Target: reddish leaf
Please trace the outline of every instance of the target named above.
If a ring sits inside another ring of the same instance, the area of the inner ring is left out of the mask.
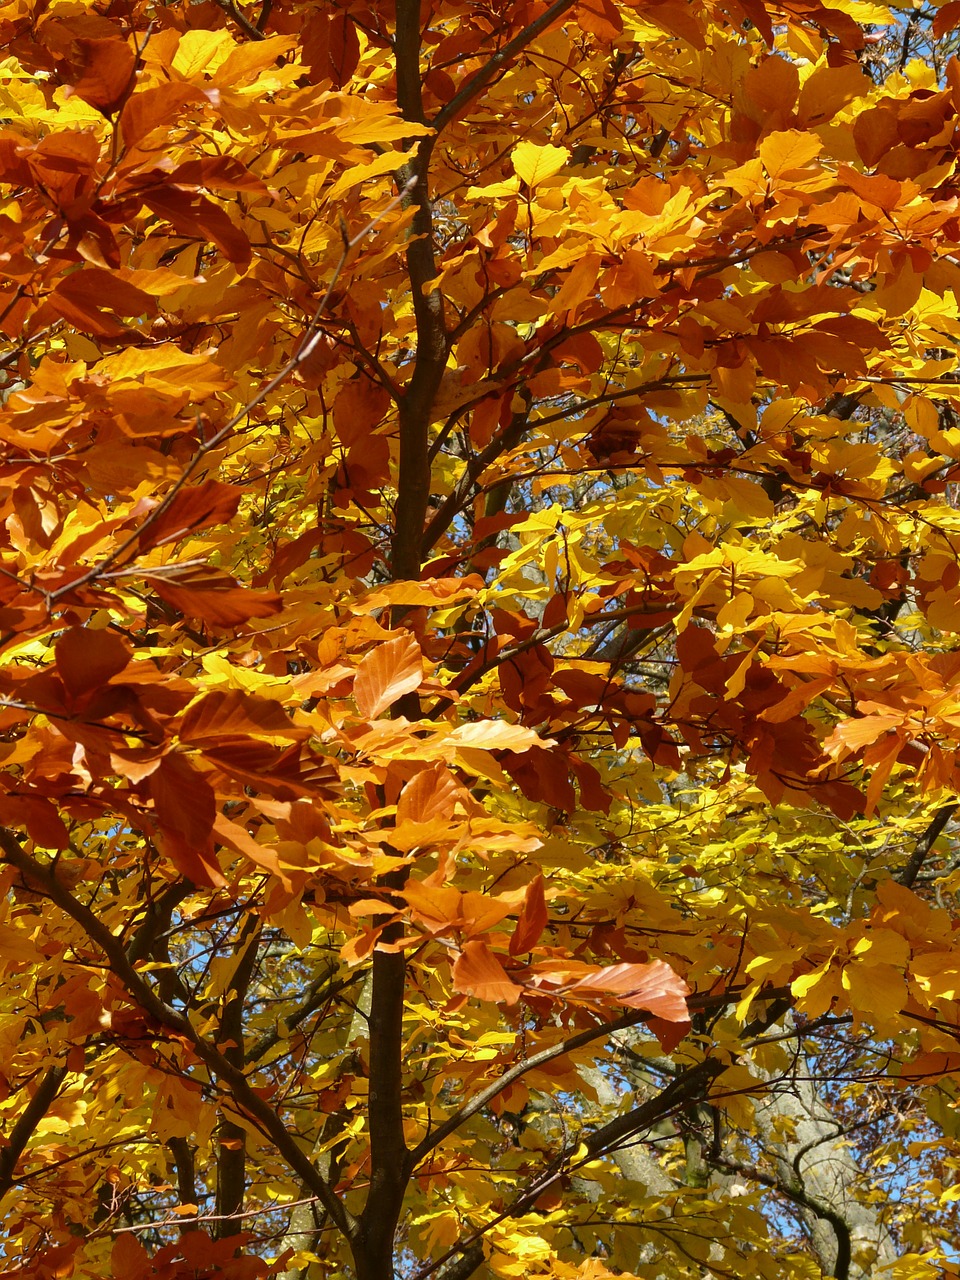
[[[250,262],[251,248],[245,233],[230,218],[226,212],[203,195],[170,186],[159,188],[152,187],[142,193],[143,202],[182,235],[195,238],[200,234],[217,246],[231,262],[244,266]]]
[[[108,308],[121,315],[132,316],[157,314],[158,305],[155,297],[121,278],[114,272],[94,266],[87,266],[77,271],[72,271],[61,280],[51,297],[53,299],[66,299],[75,304],[99,309]]]
[[[131,1232],[120,1232],[115,1237],[110,1256],[110,1266],[111,1274],[118,1277],[122,1276],[126,1280],[144,1280],[152,1271],[150,1257],[135,1234]]]
[[[348,381],[337,397],[333,407],[333,421],[339,439],[347,446],[351,446],[368,438],[376,426],[380,423],[391,403],[390,396],[386,389],[364,375]]]
[[[674,1021],[656,1017],[646,1019],[646,1025],[656,1036],[664,1053],[671,1054],[691,1030],[691,1022],[687,1020]]]
[[[201,186],[208,189],[229,192],[244,191],[265,196],[268,190],[265,184],[257,178],[236,158],[228,156],[205,156],[200,159],[189,161],[177,167],[170,176],[172,184],[184,186]]]
[[[940,40],[944,35],[960,26],[960,0],[949,0],[950,1],[937,9],[933,17],[932,30],[935,39]]]
[[[297,797],[314,797],[318,794],[333,796],[337,788],[337,773],[328,761],[311,755],[304,747],[296,744],[283,752],[265,743],[257,742],[248,737],[216,739],[203,752],[204,758],[234,779],[258,792],[264,792],[281,800],[291,800]]]

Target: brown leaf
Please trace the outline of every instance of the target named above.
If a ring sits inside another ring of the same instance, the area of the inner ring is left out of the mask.
[[[189,161],[177,167],[170,175],[170,181],[177,186],[201,186],[211,190],[229,192],[243,191],[266,196],[268,189],[265,184],[248,170],[239,160],[230,156],[205,156],[200,159]]]
[[[74,44],[77,79],[64,78],[73,92],[106,116],[112,116],[125,101],[135,83],[136,56],[126,40],[118,38],[77,39]]]
[[[235,515],[242,496],[241,490],[236,486],[208,479],[199,485],[182,488],[175,495],[169,506],[153,521],[148,517],[139,545],[144,550],[178,540],[187,534],[212,525],[226,523]]]
[[[305,747],[295,744],[283,752],[265,743],[256,742],[247,736],[229,739],[216,739],[203,752],[204,759],[220,769],[231,778],[256,792],[264,792],[280,800],[291,800],[298,797],[314,797],[318,794],[330,796],[336,793],[338,779],[335,769],[324,759],[311,755]]]
[[[121,637],[111,630],[93,630],[89,628],[72,628],[61,635],[56,642],[55,651],[57,669],[68,692],[74,697],[78,697],[106,683],[126,667],[132,656],[132,649]]]
[[[251,257],[251,247],[246,235],[224,210],[202,195],[168,185],[164,187],[152,187],[142,192],[142,201],[160,217],[170,223],[179,234],[195,238],[199,236],[208,239],[219,248],[230,261],[240,266],[247,266]],[[168,175],[163,175],[164,181],[169,182]]]
[[[253,618],[270,616],[280,611],[283,599],[275,593],[252,590],[241,586],[232,576],[201,566],[182,568],[173,566],[165,570],[151,570],[142,572],[161,598],[188,617],[198,618],[216,627],[229,627],[239,625]]]
[[[176,867],[178,871],[195,885],[217,889],[223,887],[227,882],[219,866],[213,847],[212,841],[208,839],[199,845],[195,845],[184,839],[178,832],[170,830],[161,830],[160,841],[162,851]]]
[[[189,761],[181,754],[169,754],[162,759],[158,768],[149,775],[147,782],[161,828],[177,833],[191,846],[200,848],[209,841],[216,813],[215,793],[208,780],[190,765]]]

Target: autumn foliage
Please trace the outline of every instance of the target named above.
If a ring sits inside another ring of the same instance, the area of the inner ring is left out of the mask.
[[[960,186],[960,63],[948,57],[960,5],[916,9],[857,0],[508,0],[494,4],[206,0],[13,0],[0,6],[0,1208],[2,1276],[382,1280],[833,1275],[898,1280],[952,1275],[950,1213],[960,1194],[960,911],[950,829],[960,790]],[[807,1162],[806,1123],[842,1175],[828,1196]]]

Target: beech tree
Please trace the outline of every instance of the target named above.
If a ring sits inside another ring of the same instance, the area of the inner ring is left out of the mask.
[[[952,824],[960,795],[960,444],[958,127],[960,7],[811,0],[510,0],[497,4],[282,0],[13,0],[2,5],[0,205],[0,1107],[3,1276],[410,1280],[865,1276],[909,1280],[955,1275],[951,1218],[960,1195],[960,915]]]

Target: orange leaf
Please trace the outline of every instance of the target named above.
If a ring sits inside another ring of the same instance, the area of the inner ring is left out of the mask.
[[[515,956],[530,951],[538,940],[548,922],[548,914],[545,900],[543,875],[538,875],[527,888],[524,902],[517,925],[511,938],[509,947],[510,955]]]
[[[130,151],[155,128],[167,128],[179,111],[188,105],[206,104],[209,100],[207,95],[196,87],[180,82],[164,84],[137,92],[127,100],[120,117],[120,126],[126,148]]]
[[[896,713],[870,715],[846,720],[838,725],[824,742],[823,747],[825,752],[837,759],[841,759],[850,753],[874,742],[883,734],[903,722],[905,715]]]
[[[388,641],[369,652],[359,664],[354,684],[354,697],[361,715],[374,720],[402,696],[419,688],[423,678],[420,646],[411,634],[405,633]]]
[[[823,149],[823,142],[816,135],[795,130],[770,133],[759,145],[759,156],[772,177],[807,168],[814,159]]]
[[[946,34],[960,26],[960,0],[952,0],[937,10],[933,18],[932,26],[934,38],[939,40]]]
[[[202,747],[218,740],[241,740],[247,735],[275,742],[302,740],[310,736],[310,730],[296,727],[278,702],[236,690],[215,690],[191,705],[183,715],[179,728],[179,736],[182,741],[196,743]]]
[[[183,755],[167,755],[162,759],[158,768],[149,775],[149,789],[154,801],[158,819],[163,828],[175,831],[191,844],[199,846],[209,839],[213,826],[216,809],[214,791],[207,779],[190,765]]]
[[[613,40],[623,32],[623,23],[618,10],[611,0],[580,0],[575,9],[576,21],[580,27],[604,40]]]
[[[180,873],[196,885],[215,889],[223,887],[227,882],[220,868],[210,839],[198,846],[186,841],[177,831],[163,830],[160,836],[161,851],[174,865]]]
[[[243,827],[227,818],[222,814],[217,814],[214,823],[214,830],[220,841],[251,861],[277,877],[284,889],[290,891],[291,885],[289,873],[280,863],[275,852],[268,846],[260,845]]]
[[[517,1003],[523,990],[509,978],[497,958],[482,941],[475,940],[465,943],[452,971],[454,989],[461,993],[473,996],[481,1000],[503,1002],[511,1006]]]
[[[670,1021],[685,1021],[690,1019],[685,997],[690,993],[687,984],[663,961],[655,960],[645,964],[624,963],[602,968],[595,973],[581,979],[568,988],[566,994],[581,993],[610,993],[624,1006],[646,1010],[658,1017]]]
[[[397,805],[397,826],[407,822],[425,823],[436,818],[446,819],[452,816],[461,787],[445,766],[438,762],[431,767],[423,769],[403,787]]]

